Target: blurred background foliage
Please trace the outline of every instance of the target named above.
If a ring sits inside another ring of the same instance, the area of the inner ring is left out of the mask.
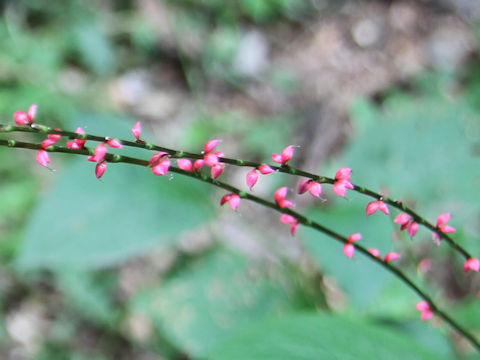
[[[331,176],[338,167],[352,166],[354,182],[403,200],[433,221],[439,213],[452,212],[456,240],[475,254],[480,253],[479,169],[480,139],[480,59],[479,55],[480,5],[469,1],[443,1],[149,0],[8,0],[0,2],[0,122],[10,123],[13,112],[39,104],[38,122],[71,130],[81,125],[91,133],[128,138],[134,121],[142,121],[146,138],[160,145],[196,151],[210,138],[222,138],[221,148],[228,156],[269,162],[269,154],[296,143],[295,166]],[[5,359],[366,359],[477,359],[468,344],[439,323],[421,323],[414,305],[419,299],[396,279],[358,254],[353,261],[345,258],[339,244],[320,234],[302,228],[293,239],[274,213],[243,201],[237,213],[217,206],[222,192],[177,176],[157,178],[144,169],[112,164],[100,182],[94,178],[92,163],[62,155],[52,155],[54,172],[37,166],[30,151],[0,149],[0,358]],[[413,241],[398,232],[390,218],[376,214],[365,220],[366,198],[351,193],[347,202],[333,197],[325,185],[325,202],[297,196],[297,208],[343,234],[362,232],[364,245],[404,254],[399,265],[429,291],[438,302],[473,331],[480,334],[479,276],[462,276],[461,259],[446,246],[434,247],[430,235],[422,229]],[[278,174],[260,178],[254,193],[270,198],[275,188],[287,184],[293,191],[297,180]],[[224,179],[243,189],[246,169],[227,168]],[[147,158],[141,151],[125,150],[132,155]],[[431,267],[418,266],[426,259],[432,259]]]

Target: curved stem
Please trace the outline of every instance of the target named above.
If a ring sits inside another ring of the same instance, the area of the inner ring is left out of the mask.
[[[467,259],[474,257],[469,252],[456,242],[447,234],[442,232],[435,226],[423,217],[407,206],[401,201],[386,197],[367,188],[353,184],[354,186],[353,191],[366,195],[377,200],[381,200],[390,205],[408,214],[417,222],[437,234],[443,239],[455,250]],[[61,130],[56,130],[47,126],[38,124],[33,124],[29,126],[0,125],[0,132],[23,132],[53,134],[58,134],[72,138],[83,139],[104,142],[110,138],[93,135],[83,134]],[[195,153],[180,151],[155,145],[151,143],[141,140],[136,142],[125,140],[119,140],[126,146],[158,151],[164,151],[174,158],[178,158],[185,157],[195,159],[202,159],[203,155]],[[301,176],[309,178],[321,183],[334,184],[335,179],[329,177],[321,176],[295,168],[289,165],[282,166],[268,165],[272,168],[279,172],[297,176]],[[257,168],[261,163],[223,157],[218,160],[229,165]]]
[[[259,197],[243,191],[229,184],[219,181],[201,173],[190,172],[174,167],[170,167],[169,171],[200,180],[233,193],[237,193],[241,198],[249,200],[284,214],[288,214],[296,218],[299,223],[303,225],[314,229],[344,244],[348,243],[348,239],[340,234],[305,216],[288,208],[281,208],[276,204]],[[429,303],[431,310],[435,312],[438,316],[446,321],[453,328],[465,337],[476,349],[480,351],[480,341],[476,339],[473,335],[437,306],[429,295],[420,288],[402,271],[398,268],[374,256],[364,247],[355,243],[354,245],[357,250],[392,273],[409,287],[422,298]],[[125,163],[148,167],[149,161],[136,158],[114,154],[107,154],[105,158],[108,162],[117,163]],[[6,140],[0,139],[0,146],[38,150],[42,149],[41,144],[30,143],[13,140]],[[81,155],[89,155],[94,150],[87,148],[79,150],[58,146],[51,146],[44,150],[51,152],[65,153]]]

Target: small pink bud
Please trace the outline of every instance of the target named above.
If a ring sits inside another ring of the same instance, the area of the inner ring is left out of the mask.
[[[407,226],[407,231],[410,237],[411,237],[415,236],[419,229],[419,226],[417,222],[413,221],[411,221]]]
[[[274,194],[274,198],[277,203],[283,199],[285,199],[286,195],[287,195],[288,189],[287,187],[280,187],[282,188],[277,189]]]
[[[334,182],[333,189],[334,193],[339,196],[341,197],[345,197],[347,189],[352,189],[354,188],[353,184],[350,183],[350,181],[341,179]]]
[[[193,170],[193,166],[191,160],[183,158],[179,158],[178,160],[177,158],[177,166],[181,169],[185,171],[191,171]]]
[[[437,226],[439,230],[443,233],[455,233],[456,231],[456,229],[448,225],[447,224],[450,219],[451,215],[450,213],[446,213],[439,215],[437,218]]]
[[[291,215],[287,214],[282,214],[280,218],[280,221],[285,224],[290,225],[290,232],[292,236],[294,236],[298,228],[299,224],[297,219]]]
[[[42,166],[47,166],[50,162],[50,160],[48,152],[42,149],[36,153],[36,161]]]
[[[355,234],[351,234],[347,239],[348,242],[355,242],[361,239],[362,237],[363,236],[359,233],[353,233]]]
[[[398,259],[401,256],[398,253],[394,252],[389,252],[385,255],[384,260],[386,262],[390,262]]]
[[[195,170],[195,171],[199,171],[203,166],[204,164],[204,160],[202,159],[197,159],[196,161],[195,159],[193,166]]]
[[[220,140],[218,139],[212,139],[214,140],[207,141],[204,145],[204,151],[205,153],[209,153],[213,151],[218,144]]]
[[[408,223],[411,219],[411,218],[408,214],[404,213],[400,213],[402,214],[397,215],[394,220],[394,223],[401,225],[404,225]]]
[[[62,135],[60,134],[49,134],[48,133],[47,138],[55,142],[59,141],[61,139]],[[60,131],[62,129],[58,128],[53,129],[56,130]]]
[[[417,310],[421,312],[421,319],[422,321],[426,321],[432,318],[434,314],[430,307],[429,303],[426,301],[420,301],[415,306]]]
[[[168,153],[164,151],[159,151],[161,152],[156,153],[150,158],[149,163],[152,166],[156,165],[156,163],[160,161],[160,160],[168,155]]]
[[[95,147],[94,154],[94,158],[96,162],[98,162],[102,161],[105,157],[107,153],[107,148],[105,144],[106,143],[100,143]]]
[[[297,189],[298,194],[302,194],[308,191],[311,185],[311,180],[309,179],[305,179],[301,181],[300,182]]]
[[[312,181],[312,184],[309,189],[310,194],[315,197],[320,197],[322,193],[322,189],[321,184],[315,181]]]
[[[163,157],[156,161],[152,167],[152,172],[156,175],[160,176],[165,175],[167,175],[170,165],[170,159],[167,157]]]
[[[470,258],[464,262],[464,269],[465,273],[467,273],[471,270],[476,272],[480,271],[480,260],[477,258]]]
[[[46,139],[44,139],[41,144],[42,148],[44,148],[44,149],[56,143],[57,142],[48,138]]]
[[[98,162],[95,169],[95,174],[98,179],[100,179],[104,174],[107,168],[107,163],[105,160],[101,160],[103,161]]]
[[[247,173],[246,180],[247,185],[251,190],[256,183],[257,183],[259,176],[256,170],[257,169],[254,169]]]
[[[220,204],[223,205],[227,202],[229,203],[229,205],[232,209],[233,210],[237,210],[238,207],[240,203],[241,199],[239,195],[235,193],[231,193],[233,194],[228,194],[224,195],[221,199]]]
[[[66,143],[66,146],[71,149],[75,149],[76,150],[81,149],[84,147],[80,145],[76,142],[74,141],[70,141]]]
[[[37,111],[38,107],[36,104],[34,104],[30,106],[27,113],[27,116],[31,124],[33,123],[36,116]]]
[[[74,139],[73,141],[74,145],[72,143],[70,147],[68,143],[67,142],[67,146],[71,148],[73,149],[83,149],[86,142],[86,140],[84,139]],[[80,127],[76,127],[78,128],[74,132],[80,135],[84,135],[85,133],[84,129]]]
[[[280,208],[286,208],[291,207],[295,204],[289,200],[285,199],[280,199],[277,204],[278,204]]]
[[[340,180],[350,180],[351,172],[352,174],[352,169],[350,168],[341,168],[336,172],[335,179]]]
[[[271,154],[271,157],[274,162],[284,165],[293,158],[294,148],[292,145],[290,145],[288,146],[282,150],[281,154],[277,154],[275,153]]]
[[[134,137],[138,140],[140,140],[141,132],[141,123],[137,121],[131,130]]]
[[[225,154],[223,152],[219,151],[215,152],[212,153],[217,156],[219,158],[224,158],[225,156]]]
[[[353,258],[355,251],[355,247],[352,243],[348,243],[344,245],[343,250],[344,255],[350,258]]]
[[[109,139],[107,142],[108,146],[110,146],[112,148],[117,148],[119,149],[123,147],[122,143],[117,139],[116,139],[112,138],[114,139]]]
[[[211,167],[216,165],[219,163],[219,159],[218,156],[212,153],[208,153],[204,155],[204,165]]]
[[[271,156],[272,160],[277,163],[282,164],[283,159],[281,155],[281,154],[272,153]]]
[[[30,121],[26,113],[22,111],[18,111],[13,114],[14,119],[15,123],[20,126],[23,125],[29,125],[30,123]]]
[[[258,169],[259,170],[261,174],[266,175],[275,172],[275,170],[271,167],[269,165],[263,164],[259,166]]]
[[[368,252],[372,255],[377,258],[380,258],[381,256],[380,251],[378,249],[374,248],[370,248],[369,250],[368,248]]]
[[[387,205],[381,200],[375,200],[377,201],[373,201],[367,204],[366,211],[367,216],[371,215],[377,211],[379,210],[386,214],[387,215],[389,214],[389,210]]]
[[[224,170],[224,164],[220,163],[218,163],[218,164],[211,167],[211,177],[214,179],[218,178],[223,172]]]

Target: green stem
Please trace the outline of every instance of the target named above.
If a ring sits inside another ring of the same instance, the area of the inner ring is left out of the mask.
[[[281,208],[275,203],[245,192],[231,185],[212,178],[202,173],[190,172],[171,166],[169,171],[200,180],[233,193],[237,193],[241,198],[246,199],[284,214],[288,214],[296,218],[299,223],[323,233],[328,236],[344,244],[349,243],[347,238],[315,221],[312,220],[299,213],[288,208]],[[372,255],[363,245],[353,244],[356,249],[375,262],[392,273],[409,287],[422,298],[429,303],[431,310],[448,323],[453,328],[461,334],[480,352],[480,342],[469,332],[446,313],[437,306],[429,295],[421,289],[403,272],[398,268]],[[125,163],[148,167],[149,161],[131,157],[114,154],[107,154],[105,158],[108,162],[117,163]],[[0,139],[0,146],[38,150],[42,149],[41,144],[37,144],[11,140],[6,140]],[[58,146],[51,146],[44,150],[50,152],[65,153],[81,155],[88,155],[92,153],[94,149],[88,148],[79,150]]]

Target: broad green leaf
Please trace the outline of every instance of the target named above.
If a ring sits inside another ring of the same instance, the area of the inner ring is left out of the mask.
[[[362,359],[375,360],[445,360],[448,359],[419,345],[404,334],[385,326],[376,325],[367,321],[355,320],[333,315],[309,313],[297,313],[269,319],[249,326],[237,332],[227,340],[210,350],[205,358],[216,360],[224,359],[235,360],[251,359],[274,360],[278,359],[289,360],[312,360],[323,359],[356,360]]]
[[[222,341],[237,328],[256,321],[270,314],[280,313],[293,307],[290,297],[285,289],[276,282],[265,278],[264,271],[257,269],[244,258],[224,250],[216,250],[199,259],[157,287],[136,296],[131,305],[132,311],[143,313],[150,317],[171,341],[192,356],[198,356]]]

